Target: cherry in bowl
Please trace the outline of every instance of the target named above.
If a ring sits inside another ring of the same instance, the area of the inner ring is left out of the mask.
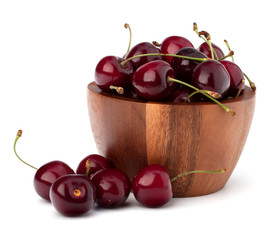
[[[187,39],[183,37],[179,36],[170,36],[166,38],[165,38],[160,45],[161,53],[170,54],[174,54],[180,49],[188,47],[194,47],[192,43]],[[166,61],[170,64],[171,64],[173,57],[169,56],[163,56],[163,59]]]
[[[154,54],[158,54],[160,53],[160,49],[156,47],[152,44],[148,42],[141,42],[133,47],[128,53],[126,57],[126,59],[128,59],[138,55],[156,53]],[[139,67],[148,62],[156,60],[161,60],[162,58],[162,57],[158,55],[154,55],[152,56],[145,56],[136,58],[131,60],[134,70],[138,69]]]
[[[126,88],[130,87],[131,85],[131,78],[134,70],[132,65],[130,61],[125,64],[121,64],[124,60],[125,59],[114,56],[106,56],[99,61],[95,69],[95,81],[98,87],[104,91],[109,92],[117,91],[117,92],[122,94],[121,90],[122,91]]]
[[[163,100],[167,98],[175,89],[175,83],[171,82],[168,82],[168,78],[171,77],[173,78],[175,75],[173,68],[166,62],[162,60],[154,60],[143,65],[136,70],[133,76],[132,81],[133,88],[139,97],[145,100]]]

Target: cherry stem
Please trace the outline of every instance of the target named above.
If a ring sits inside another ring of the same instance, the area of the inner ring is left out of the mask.
[[[157,47],[160,47],[162,45],[156,41],[153,41],[152,44]]]
[[[216,99],[218,99],[222,98],[222,95],[214,91],[206,90],[200,89],[202,90],[197,90],[190,94],[185,100],[185,102],[189,102],[187,101],[194,95],[198,93],[202,93],[202,92],[207,94]]]
[[[210,59],[211,58],[195,58],[186,56],[170,54],[158,53],[146,53],[148,54],[144,54],[136,55],[123,61],[120,63],[122,67],[124,67],[126,63],[136,58],[139,58],[149,56],[164,56],[177,57],[179,58],[191,60],[203,62]]]
[[[109,85],[109,88],[115,90],[118,94],[123,95],[124,93],[124,89],[121,87],[111,85],[110,87]]]
[[[22,161],[22,162],[30,167],[31,167],[36,170],[37,170],[39,169],[27,163],[20,158],[16,151],[16,144],[18,140],[22,135],[22,130],[18,130],[16,138],[14,142],[14,150],[15,154],[20,161]]]
[[[241,85],[238,91],[236,96],[234,97],[237,98],[238,98],[243,88],[245,81],[245,79],[242,79],[241,81]]]
[[[129,43],[127,51],[123,57],[124,59],[126,57],[130,50],[132,37],[132,32],[129,24],[127,23],[125,23],[124,26],[126,29],[129,29],[130,38],[129,39]]]
[[[225,43],[229,51],[231,51],[229,44],[227,40],[224,40]],[[231,58],[232,56],[232,62],[234,62],[234,58],[232,54]]]
[[[85,173],[86,177],[88,177],[90,172],[91,166],[91,160],[89,160],[91,159],[87,160],[85,165],[86,169],[86,175]]]
[[[214,53],[211,41],[211,38],[209,33],[205,31],[201,31],[200,33],[199,31],[199,35],[204,35],[207,41],[207,43],[209,46],[211,52],[211,56],[213,60],[214,58]]]
[[[232,57],[234,55],[234,51],[230,51],[227,55],[219,59],[218,61],[221,61],[229,57]]]
[[[199,92],[204,95],[213,101],[221,107],[228,113],[232,116],[235,115],[235,112],[234,112],[230,109],[224,105],[220,102],[215,99],[206,93],[202,92]],[[170,77],[169,76],[167,82],[176,82],[183,85],[187,86],[195,90],[196,91],[198,91],[201,90],[187,83],[180,80],[175,79]]]
[[[185,175],[196,173],[204,173],[213,174],[222,173],[226,171],[226,170],[224,167],[223,169],[215,171],[210,171],[200,170],[196,170],[187,172],[180,174],[175,177],[171,178],[171,182],[172,182],[179,178],[180,177],[184,176]]]
[[[200,32],[199,33],[198,28],[196,23],[193,23],[193,29],[202,40],[203,38],[203,42],[204,41],[210,46],[209,42],[208,41],[205,37],[203,37],[201,33],[205,31]],[[212,46],[212,45],[211,43],[212,50],[214,54],[215,55],[217,60],[219,59],[219,58],[215,50]]]
[[[249,83],[252,90],[255,91],[256,91],[256,87],[255,83],[250,80],[248,76],[244,73],[243,74],[247,79]]]

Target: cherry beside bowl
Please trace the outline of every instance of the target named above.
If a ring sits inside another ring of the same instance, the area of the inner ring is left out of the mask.
[[[233,110],[236,114],[232,116],[226,113],[223,109],[213,102],[185,103],[153,102],[142,101],[115,95],[110,93],[102,92],[93,81],[88,86],[88,110],[93,135],[99,154],[105,157],[117,168],[126,172],[130,179],[142,168],[149,164],[161,164],[168,169],[171,178],[181,173],[196,170],[218,170],[226,167],[226,172],[218,174],[209,174],[199,173],[186,175],[172,182],[174,197],[186,197],[206,195],[217,191],[223,188],[231,175],[240,157],[248,135],[254,113],[255,103],[255,93],[248,86],[242,95],[235,99],[225,100],[221,102]]]

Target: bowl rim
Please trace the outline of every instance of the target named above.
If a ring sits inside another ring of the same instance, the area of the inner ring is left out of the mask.
[[[111,99],[119,101],[132,102],[143,104],[150,104],[171,105],[188,105],[186,106],[193,105],[214,105],[216,104],[212,101],[204,102],[191,102],[185,103],[181,102],[181,103],[165,101],[148,101],[137,99],[130,98],[125,96],[117,95],[110,93],[104,91],[99,88],[94,81],[89,83],[87,87],[88,91],[92,92],[103,97],[111,98]],[[249,86],[245,86],[245,89],[243,94],[242,94],[237,98],[227,99],[220,101],[220,102],[224,104],[228,103],[232,103],[244,101],[255,97],[255,91],[252,90]]]

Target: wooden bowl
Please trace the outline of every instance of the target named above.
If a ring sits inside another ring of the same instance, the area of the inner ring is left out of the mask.
[[[222,101],[225,105],[237,113],[233,116],[228,114],[219,106],[212,102],[186,103],[148,102],[135,100],[121,96],[103,92],[93,83],[88,84],[88,109],[94,139],[99,153],[111,161],[114,166],[126,172],[131,179],[140,169],[149,164],[161,164],[167,168],[171,178],[181,173],[194,170],[218,170],[226,167],[226,173],[212,174],[198,173],[183,176],[172,183],[174,197],[187,197],[205,195],[215,192],[223,188],[233,171],[238,161],[246,141],[254,113],[255,103],[255,92],[246,86],[245,92],[239,98]]]

